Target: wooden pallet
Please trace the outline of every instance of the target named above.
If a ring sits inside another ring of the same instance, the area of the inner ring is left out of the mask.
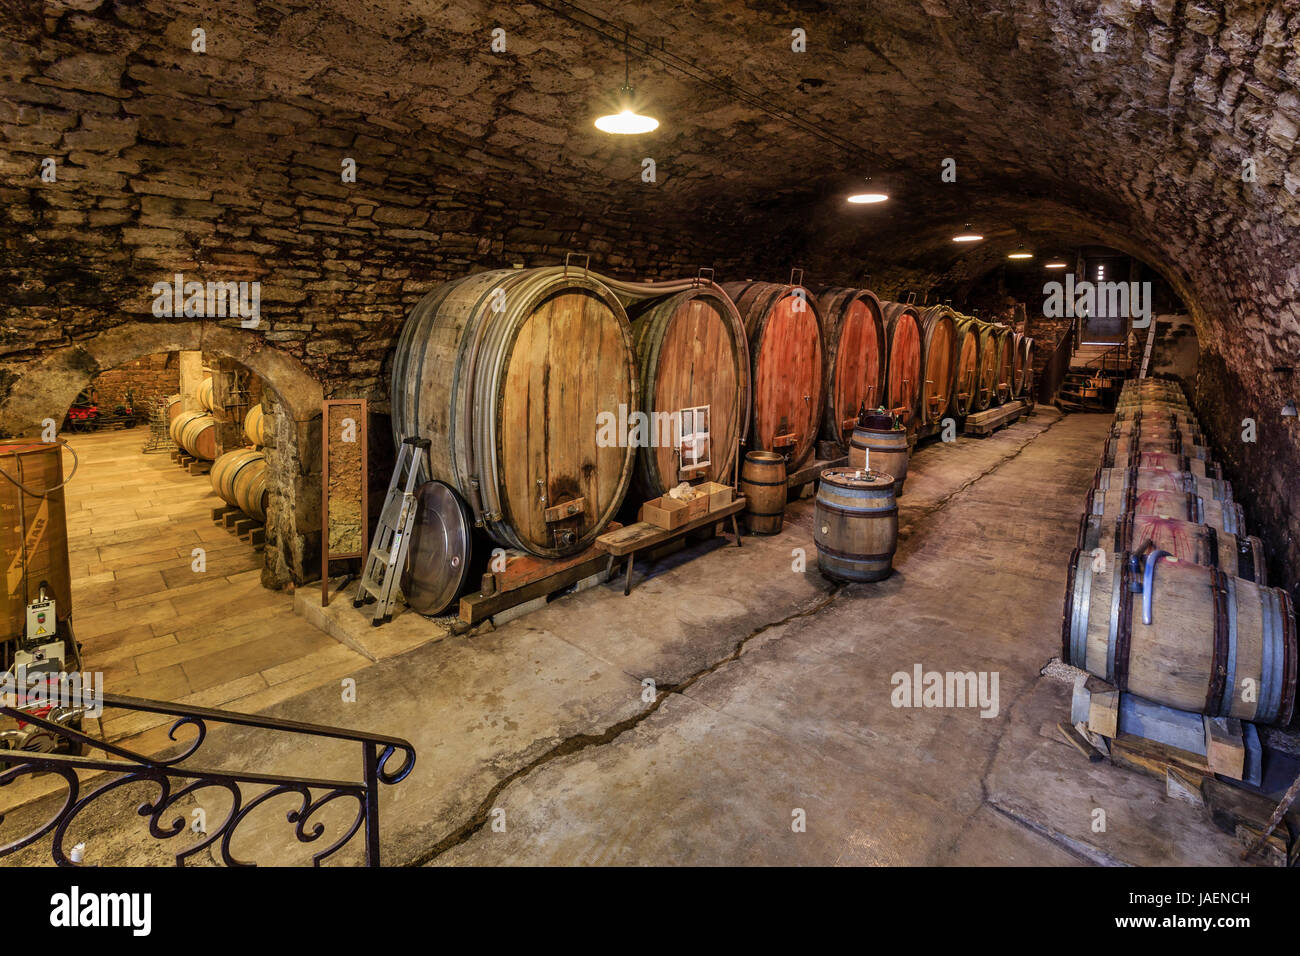
[[[1017,399],[998,407],[970,415],[965,419],[964,433],[968,435],[988,436],[998,429],[1017,421],[1026,410],[1025,402]]]

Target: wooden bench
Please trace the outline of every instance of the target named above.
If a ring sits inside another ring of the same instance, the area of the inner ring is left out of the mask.
[[[615,560],[620,557],[626,558],[624,595],[629,594],[631,578],[636,552],[653,548],[693,531],[729,518],[738,548],[742,543],[736,516],[746,506],[746,499],[740,497],[723,507],[691,520],[672,530],[663,529],[648,522],[638,522],[600,536],[596,540],[596,548],[609,554],[606,570],[607,576],[613,571]]]

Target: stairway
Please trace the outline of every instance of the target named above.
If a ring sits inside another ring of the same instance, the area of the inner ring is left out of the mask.
[[[1104,344],[1084,343],[1077,346],[1072,353],[1069,370],[1065,375],[1056,400],[1057,405],[1066,411],[1110,411],[1114,409],[1123,382],[1134,375],[1127,343]]]

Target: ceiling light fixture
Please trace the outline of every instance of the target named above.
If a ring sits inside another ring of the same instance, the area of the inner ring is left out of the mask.
[[[1044,264],[1044,268],[1051,269],[1063,269],[1069,267],[1066,262],[1058,260],[1054,260]]]
[[[982,241],[984,237],[982,235],[974,233],[970,223],[965,224],[965,232],[959,234],[953,237],[953,241],[960,243]]]
[[[889,193],[855,193],[847,200],[855,206],[871,206],[872,203],[882,203],[889,198]],[[871,182],[871,178],[869,175],[864,182]]]
[[[625,83],[618,90],[616,100],[618,112],[600,116],[594,122],[595,127],[605,133],[620,135],[634,135],[652,131],[659,126],[659,121],[654,117],[638,113],[636,107],[635,92],[630,83],[630,52],[628,42],[628,36],[625,30]]]
[[[1007,255],[1009,259],[1020,260],[1032,259],[1034,254],[1030,252],[1022,245],[1015,250]]]

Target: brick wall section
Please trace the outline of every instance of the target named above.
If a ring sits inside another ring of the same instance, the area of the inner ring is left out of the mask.
[[[125,403],[128,390],[133,393],[137,413],[148,408],[155,399],[176,393],[179,389],[179,373],[175,360],[166,353],[158,353],[99,374],[94,381],[95,396],[100,408],[109,411],[119,404]]]

